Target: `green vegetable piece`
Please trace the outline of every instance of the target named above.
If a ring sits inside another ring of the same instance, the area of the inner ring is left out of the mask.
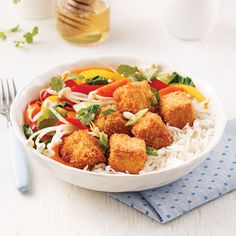
[[[31,128],[28,124],[24,124],[23,126],[23,130],[25,135],[27,138],[31,136],[33,133],[32,129]]]
[[[58,120],[55,118],[49,118],[47,119],[42,119],[42,120],[40,119],[38,120],[37,125],[38,130],[39,130],[49,127],[55,126],[55,125]]]
[[[67,107],[70,105],[66,102],[62,102],[58,104],[57,103],[56,107],[61,107],[59,108]]]
[[[13,41],[13,42],[15,45],[15,46],[19,48],[20,47],[24,45],[26,43],[23,41],[15,41],[17,40]]]
[[[156,102],[159,103],[160,101],[160,97],[159,93],[155,88],[151,88],[151,90],[154,95],[156,99]]]
[[[8,30],[11,32],[14,33],[19,31],[19,27],[21,26],[18,25]]]
[[[158,156],[157,150],[151,147],[146,147],[146,153],[149,155],[154,156]]]
[[[44,142],[46,146],[46,148],[48,144],[51,143],[51,140],[48,140],[44,141]]]
[[[148,110],[149,109],[143,109],[139,111],[134,115],[134,117],[130,119],[129,120],[125,125],[125,126],[129,126],[132,125],[138,121]]]
[[[99,144],[102,149],[103,149],[104,153],[105,153],[108,147],[108,138],[107,134],[103,133],[105,132],[100,132],[99,137]]]
[[[85,108],[80,109],[76,114],[76,116],[83,124],[88,125],[93,121],[99,110],[100,109],[99,105],[93,105],[89,106]]]
[[[108,84],[108,80],[104,77],[100,76],[97,76],[88,80],[87,81],[88,84],[91,85],[104,85]]]
[[[108,109],[104,111],[103,110],[102,114],[107,115],[111,114],[112,113],[117,111],[113,109]]]
[[[39,130],[44,128],[54,126],[58,120],[56,116],[52,113],[48,107],[44,108],[42,116],[37,120],[37,127]],[[67,111],[60,107],[56,107],[55,109],[61,116],[66,117]]]
[[[0,34],[0,39],[5,40],[7,39],[7,36],[5,32],[1,31]]]
[[[150,102],[151,106],[155,106],[157,104],[156,99],[155,100],[152,96],[150,99]]]
[[[195,85],[190,77],[184,77],[180,75],[176,72],[173,72],[172,75],[172,79],[170,83],[177,83],[189,85],[193,87],[195,87]]]
[[[24,38],[26,43],[31,44],[33,43],[34,38],[38,33],[38,28],[39,27],[35,26],[30,34],[30,32],[25,33],[23,36]]]
[[[146,80],[145,76],[144,76],[138,68],[138,67],[134,66],[136,67],[133,67],[128,65],[122,64],[118,66],[116,70],[118,73],[126,77],[131,79],[133,81],[141,81]]]
[[[145,78],[150,82],[152,80],[156,78],[159,72],[160,71],[156,68],[151,68],[147,69],[144,73]]]
[[[56,76],[52,78],[51,79],[50,86],[52,90],[57,91],[55,92],[59,92],[64,86],[64,82],[61,78],[60,76]]]
[[[13,0],[14,5],[15,4],[17,4],[21,1],[19,0]]]
[[[69,74],[68,77],[69,78],[73,80],[75,79],[79,79],[83,80],[84,78],[84,76],[79,74]]]
[[[158,80],[162,81],[163,83],[168,84],[173,80],[173,78],[172,74],[163,74],[158,76]]]
[[[91,131],[95,134],[94,135],[100,140],[98,141],[100,146],[103,150],[104,154],[107,151],[108,147],[108,138],[107,134],[106,134],[102,131],[101,133],[98,128],[99,127],[96,127],[94,123],[91,122],[90,127]]]

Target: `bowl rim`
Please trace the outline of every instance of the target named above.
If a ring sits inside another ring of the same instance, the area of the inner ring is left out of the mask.
[[[196,81],[211,90],[211,91],[215,96],[215,101],[220,109],[219,112],[220,112],[221,126],[213,136],[209,146],[204,150],[193,158],[183,162],[180,165],[167,167],[156,171],[147,172],[139,174],[135,174],[119,173],[114,174],[99,172],[94,172],[86,170],[76,168],[65,165],[46,156],[40,153],[36,150],[26,145],[26,139],[23,134],[22,130],[17,123],[17,118],[14,112],[17,108],[16,104],[24,90],[28,90],[35,82],[38,78],[43,76],[61,67],[65,67],[79,63],[85,60],[93,62],[98,61],[106,60],[110,59],[120,61],[122,62],[122,58],[126,60],[130,60],[146,62],[150,62],[161,61],[154,58],[135,57],[128,55],[111,55],[109,56],[87,57],[83,57],[79,59],[66,63],[61,63],[50,67],[44,70],[40,73],[35,76],[20,89],[17,94],[11,106],[10,113],[10,118],[13,128],[14,132],[24,147],[28,152],[33,154],[42,160],[47,162],[60,168],[62,168],[72,172],[76,172],[80,174],[87,174],[93,176],[116,178],[141,178],[145,176],[167,173],[175,172],[176,170],[190,166],[196,161],[204,157],[211,151],[212,151],[219,141],[223,134],[225,128],[226,122],[226,116],[223,107],[222,103],[217,95],[215,90],[208,82],[204,81],[198,77],[194,77],[194,81]]]

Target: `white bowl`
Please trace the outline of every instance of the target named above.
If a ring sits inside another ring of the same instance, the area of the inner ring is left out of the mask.
[[[124,64],[137,65],[144,67],[149,65],[156,61],[151,60],[141,59],[122,56],[118,57],[110,57],[88,58],[81,59],[75,62],[54,67],[42,73],[34,78],[18,93],[11,107],[10,115],[14,130],[17,136],[27,150],[30,158],[32,158],[56,176],[69,183],[85,188],[100,191],[114,192],[135,191],[144,190],[161,186],[167,184],[176,180],[187,174],[199,165],[215,147],[223,133],[225,125],[225,115],[219,97],[209,84],[202,80],[195,78],[193,78],[198,87],[211,101],[212,109],[216,116],[216,122],[215,133],[207,149],[192,159],[178,166],[168,168],[155,172],[145,173],[140,175],[122,174],[111,175],[86,171],[66,166],[47,157],[39,153],[35,150],[26,146],[26,139],[22,130],[23,120],[23,115],[28,102],[38,97],[39,91],[47,86],[51,77],[63,73],[64,71],[78,67],[89,66],[101,66],[100,62],[107,64],[114,65],[122,63]]]

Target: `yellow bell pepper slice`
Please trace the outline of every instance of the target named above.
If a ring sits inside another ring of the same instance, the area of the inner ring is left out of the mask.
[[[41,110],[43,110],[45,108],[45,104],[46,102],[50,102],[56,104],[60,103],[60,98],[59,100],[58,96],[50,96],[46,98],[43,102],[41,106]]]
[[[105,70],[98,69],[96,70],[87,70],[80,73],[81,74],[78,74],[86,80],[87,79],[95,78],[93,77],[99,76],[109,79],[111,79],[113,81],[122,80],[120,79],[125,79],[124,77],[119,74],[118,73]],[[77,82],[76,79],[75,81]]]
[[[169,84],[169,86],[182,88],[189,94],[193,97],[199,102],[205,101],[206,99],[204,95],[198,90],[194,87],[187,85],[183,84],[173,83],[174,84]]]

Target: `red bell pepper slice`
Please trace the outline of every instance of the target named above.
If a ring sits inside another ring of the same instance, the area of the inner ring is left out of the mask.
[[[77,92],[85,94],[88,94],[93,91],[98,89],[99,88],[103,87],[105,85],[91,85],[84,83],[82,84],[77,84],[77,85],[72,87],[71,89],[73,92]]]
[[[164,88],[168,87],[168,85],[161,81],[157,79],[154,79],[152,80],[150,85],[158,91]]]
[[[44,92],[43,91],[40,97],[40,100],[43,101],[48,97],[52,95],[49,93],[48,92],[46,89]]]
[[[77,128],[81,130],[84,130],[89,128],[83,124],[79,119],[73,118],[66,118],[65,120],[72,124],[73,125]],[[64,124],[63,122],[59,121],[56,123],[56,126]]]
[[[74,80],[65,80],[65,83],[66,87],[70,87],[71,88],[78,85]]]

